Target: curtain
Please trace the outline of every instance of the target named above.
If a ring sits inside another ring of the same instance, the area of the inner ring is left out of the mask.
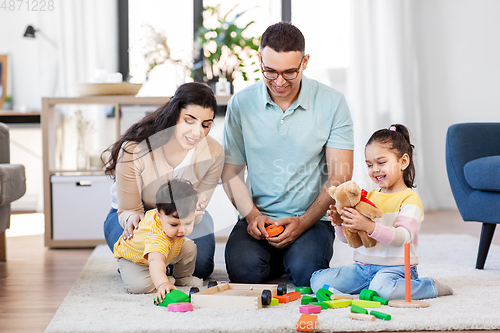
[[[393,123],[401,123],[408,127],[411,133],[411,142],[415,146],[414,155],[417,189],[427,208],[432,208],[432,202],[425,183],[422,137],[421,112],[419,105],[419,83],[415,39],[412,27],[411,0],[352,0],[351,5],[351,49],[350,63],[347,75],[347,96],[352,113],[355,126],[355,165],[353,179],[366,189],[372,189],[377,186],[369,179],[364,159],[364,146],[373,132],[382,128],[387,128]]]

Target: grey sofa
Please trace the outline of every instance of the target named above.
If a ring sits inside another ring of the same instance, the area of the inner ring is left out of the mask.
[[[25,169],[23,165],[10,164],[10,145],[9,128],[4,124],[0,122],[0,261],[6,261],[6,249],[5,230],[10,227],[11,203],[24,195],[26,190],[26,182]]]

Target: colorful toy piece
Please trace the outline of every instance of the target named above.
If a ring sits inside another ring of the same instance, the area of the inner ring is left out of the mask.
[[[328,309],[328,304],[325,302],[312,302],[309,304],[313,305],[317,305],[320,306],[322,310],[324,309]]]
[[[378,318],[385,320],[391,320],[391,315],[384,313],[373,310],[371,312],[370,310],[370,315],[372,315]]]
[[[313,305],[309,304],[309,305],[300,306],[299,309],[300,313],[309,314],[321,313],[321,307],[317,305]]]
[[[338,299],[340,300],[335,300],[325,301],[329,308],[338,308],[347,307],[352,305],[352,300],[346,299]]]
[[[351,307],[351,312],[354,313],[368,314],[368,310],[362,307],[358,306],[354,304],[352,304]]]
[[[371,321],[375,321],[376,319],[377,318],[373,315],[366,314],[360,313],[349,313],[349,318],[358,320]]]
[[[170,291],[170,292],[165,294],[165,297],[162,302],[158,303],[157,303],[155,299],[155,305],[163,306],[167,308],[169,304],[176,303],[185,303],[185,302],[189,303],[190,301],[190,296],[181,291],[175,289]]]
[[[367,289],[363,289],[360,293],[359,298],[360,300],[375,301],[379,302],[384,305],[387,305],[389,300],[379,297],[376,291]]]
[[[316,299],[317,297],[318,301],[327,301],[331,300],[331,296],[334,294],[332,292],[326,289],[322,288],[319,288],[316,294]]]
[[[362,307],[375,308],[380,308],[382,303],[374,301],[358,300],[354,300],[353,299],[352,304],[355,305]]]
[[[411,279],[410,256],[410,243],[406,242],[404,246],[404,255],[405,277],[405,300],[392,300],[388,302],[388,306],[399,307],[409,307],[413,308],[420,307],[428,307],[429,305],[427,302],[418,300],[411,300]]]
[[[317,302],[318,301],[316,297],[304,295],[303,297],[302,295],[301,301],[301,305],[305,305],[309,304],[313,302]]]
[[[279,235],[284,231],[284,227],[282,226],[278,226],[273,224],[266,227],[266,232],[268,233],[269,237],[275,237]]]
[[[317,316],[318,315],[306,314],[302,314],[298,321],[296,325],[296,330],[300,331],[311,332],[316,328]]]
[[[312,288],[310,287],[296,287],[295,292],[300,292],[302,294],[313,294]]]
[[[173,312],[184,312],[193,311],[193,307],[191,303],[170,303],[172,304],[168,304],[168,311]]]
[[[278,299],[280,303],[287,303],[298,299],[302,297],[301,296],[300,292],[290,292],[290,293],[283,295],[279,295],[273,296],[273,297]]]
[[[279,300],[273,297],[270,304],[268,305],[271,306],[275,306],[279,305]]]

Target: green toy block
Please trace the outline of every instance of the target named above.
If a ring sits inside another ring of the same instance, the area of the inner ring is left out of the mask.
[[[295,292],[300,292],[302,294],[313,294],[313,292],[311,288],[312,287],[296,287]]]
[[[388,300],[380,297],[378,297],[378,295],[376,291],[367,289],[363,289],[360,293],[359,299],[361,300],[374,301],[380,302],[381,304],[386,305],[388,304]]]
[[[174,290],[169,291],[171,292],[165,294],[165,297],[162,302],[158,303],[157,305],[161,306],[168,307],[169,304],[173,303],[177,303],[190,302],[190,300],[189,296],[185,293],[179,290]]]
[[[353,299],[352,304],[355,305],[362,307],[375,308],[379,308],[381,307],[381,303],[380,302],[361,300],[354,300]]]
[[[336,300],[324,301],[326,302],[329,308],[338,308],[347,307],[352,305],[352,300],[346,299],[340,299]]]
[[[331,300],[331,296],[334,294],[332,292],[326,289],[321,288],[317,291],[316,295],[316,299],[317,297],[318,301],[326,301]]]
[[[319,305],[321,308],[321,310],[328,309],[328,304],[325,302],[312,302],[309,304],[314,305]]]
[[[275,306],[279,305],[279,300],[273,297],[271,300],[271,304],[268,306]]]
[[[303,295],[301,299],[301,305],[307,305],[313,302],[317,302],[318,301],[316,297]]]
[[[372,315],[378,318],[385,320],[391,320],[391,315],[384,313],[373,310],[371,312],[370,310],[370,315]]]
[[[351,307],[351,312],[354,313],[368,314],[368,310],[362,307],[358,306],[354,304],[352,304]]]

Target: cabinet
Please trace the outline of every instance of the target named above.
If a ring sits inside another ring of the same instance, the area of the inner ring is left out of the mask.
[[[149,112],[168,101],[168,97],[141,97],[118,95],[116,96],[92,96],[73,98],[43,98],[41,119],[42,127],[43,161],[44,210],[45,220],[45,245],[52,248],[91,247],[105,243],[103,232],[103,223],[110,208],[110,188],[113,182],[104,174],[99,155],[120,137],[123,132]],[[226,105],[229,97],[221,96],[217,98],[219,105]]]

